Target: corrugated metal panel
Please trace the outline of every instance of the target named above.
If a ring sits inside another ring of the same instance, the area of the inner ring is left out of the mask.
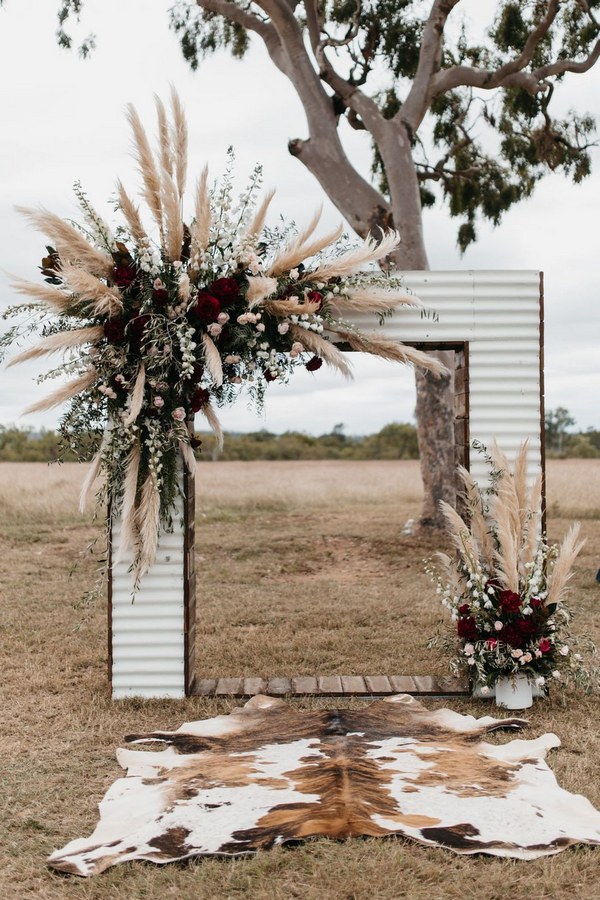
[[[469,342],[469,401],[470,437],[489,446],[495,437],[510,459],[514,455],[523,439],[529,438],[532,479],[541,465],[540,431],[541,427],[540,341],[541,337],[540,304],[540,273],[536,271],[467,271],[407,272],[402,279],[406,287],[437,313],[438,321],[422,318],[418,311],[402,311],[381,326],[387,336],[408,342]],[[470,469],[479,480],[486,480],[487,468],[481,457],[471,449]],[[360,327],[373,330],[367,316],[354,316],[353,321]]]
[[[156,562],[142,580],[140,589],[133,599],[131,574],[128,570],[132,558],[112,567],[112,680],[113,698],[120,699],[135,696],[148,698],[152,697],[181,698],[185,696],[184,648],[184,538],[182,521],[183,505],[180,498],[174,519],[173,533],[161,532]],[[117,552],[121,533],[120,522],[116,520],[112,530],[113,552]]]

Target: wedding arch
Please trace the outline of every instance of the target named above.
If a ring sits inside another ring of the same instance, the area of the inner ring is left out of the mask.
[[[488,478],[485,460],[473,450],[474,441],[489,445],[496,438],[510,458],[525,438],[529,440],[532,472],[544,470],[543,435],[544,411],[543,363],[543,279],[540,271],[483,271],[413,271],[404,274],[402,283],[438,313],[436,320],[422,317],[417,309],[404,311],[401,320],[388,319],[381,327],[386,339],[398,340],[422,350],[446,349],[455,350],[455,434],[456,462],[467,467],[478,481]],[[113,699],[134,696],[180,698],[197,692],[236,693],[241,679],[214,679],[202,668],[201,649],[196,646],[196,620],[203,612],[197,608],[194,562],[194,475],[184,473],[184,495],[178,510],[180,517],[172,533],[161,533],[155,562],[145,576],[133,604],[131,600],[131,578],[126,561],[109,566],[109,675]],[[269,689],[260,679],[245,679],[244,694]],[[113,554],[120,539],[120,523],[113,523],[112,546]],[[366,324],[366,317],[355,313],[351,322],[359,328]],[[271,692],[286,692],[279,679]],[[300,692],[306,679],[297,679]],[[384,686],[372,684],[373,693]],[[203,677],[198,682],[197,667]]]

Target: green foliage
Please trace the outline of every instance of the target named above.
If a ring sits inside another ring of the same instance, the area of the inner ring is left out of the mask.
[[[408,424],[392,423],[387,425],[376,434],[362,437],[345,436],[342,425],[336,425],[331,432],[317,437],[293,431],[278,435],[265,430],[249,433],[227,433],[223,452],[217,455],[214,435],[210,433],[199,434],[203,445],[196,455],[200,462],[209,462],[214,459],[248,461],[252,460],[393,459],[418,459],[418,446],[415,426]],[[34,462],[73,461],[90,458],[97,443],[97,436],[91,432],[87,437],[88,452],[83,454],[80,440],[77,450],[65,446],[60,435],[50,431],[35,432],[13,426],[0,426],[0,462]]]

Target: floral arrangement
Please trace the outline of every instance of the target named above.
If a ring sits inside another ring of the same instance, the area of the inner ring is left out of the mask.
[[[264,224],[272,193],[258,203],[262,172],[258,167],[237,201],[233,195],[232,156],[224,176],[210,187],[206,167],[197,183],[189,226],[182,215],[187,166],[187,127],[181,103],[173,91],[170,116],[158,98],[158,151],[155,155],[135,108],[127,107],[144,200],[150,214],[151,230],[121,182],[117,183],[117,205],[125,221],[114,233],[96,212],[78,183],[75,188],[84,224],[69,223],[43,208],[21,210],[51,241],[41,267],[45,285],[15,278],[14,289],[32,299],[11,308],[5,316],[17,315],[19,321],[1,338],[4,349],[31,332],[42,335],[41,342],[12,359],[11,364],[62,351],[64,360],[42,379],[69,374],[72,380],[25,411],[35,412],[70,403],[60,425],[63,440],[73,449],[88,447],[90,434],[96,434],[99,445],[81,495],[84,504],[98,476],[105,476],[97,497],[123,518],[118,559],[131,549],[136,584],[155,558],[160,524],[169,526],[178,489],[180,466],[195,467],[193,417],[200,412],[223,441],[215,407],[233,402],[244,387],[259,406],[269,382],[286,380],[299,365],[316,372],[325,362],[349,378],[350,366],[335,342],[392,360],[419,365],[439,374],[444,369],[436,360],[412,348],[357,329],[343,317],[354,311],[388,315],[397,307],[421,305],[395,278],[379,269],[360,275],[360,269],[388,256],[400,240],[394,231],[351,248],[341,240],[342,227],[317,238],[318,213],[299,234],[291,225],[269,230]]]
[[[521,446],[512,472],[505,455],[495,446],[487,458],[491,466],[491,487],[483,491],[464,468],[459,469],[468,510],[469,524],[449,504],[441,503],[455,555],[437,554],[437,565],[429,561],[425,567],[436,584],[444,607],[450,612],[454,635],[442,642],[456,653],[451,665],[454,674],[467,672],[487,694],[499,677],[527,673],[539,688],[551,680],[584,682],[587,678],[581,654],[574,651],[578,641],[569,631],[571,615],[563,599],[573,563],[584,543],[578,540],[580,524],[575,524],[567,533],[560,548],[549,545],[541,529],[541,473],[529,489],[527,470],[527,442]],[[434,637],[429,646],[439,644]]]

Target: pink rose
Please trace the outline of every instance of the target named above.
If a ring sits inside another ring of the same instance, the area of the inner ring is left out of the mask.
[[[222,325],[229,321],[230,317],[228,313],[224,312],[220,312],[217,318],[217,324],[218,322],[221,326]]]
[[[158,396],[154,398],[153,405],[158,409],[162,408],[164,405],[164,400],[162,397]]]
[[[213,337],[217,337],[221,334],[222,330],[222,326],[217,323],[213,323],[207,326],[207,330],[208,334]]]
[[[172,417],[177,421],[184,421],[186,417],[186,410],[182,407],[177,407],[172,413]]]

